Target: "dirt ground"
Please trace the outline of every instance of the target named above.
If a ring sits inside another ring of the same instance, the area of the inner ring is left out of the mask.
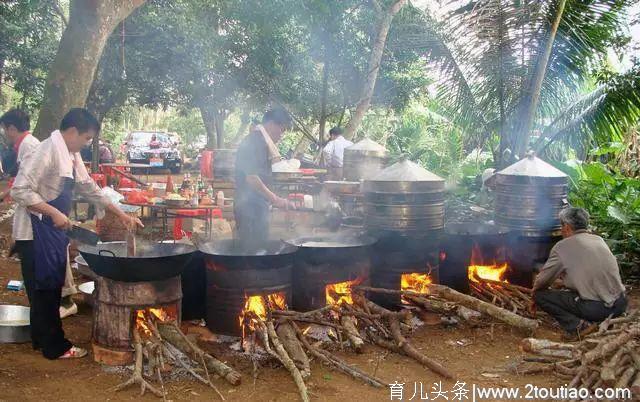
[[[445,381],[413,360],[370,346],[362,356],[347,352],[336,353],[350,363],[378,376],[388,383],[404,383],[404,400],[420,400],[420,382],[433,401],[432,386],[442,380],[442,390],[448,392],[448,400],[456,400],[452,390],[456,381],[465,382],[467,390],[474,384],[480,387],[518,387],[524,392],[526,383],[544,387],[556,387],[567,383],[551,374],[528,376],[518,376],[510,371],[523,357],[518,345],[524,335],[501,324],[488,325],[481,328],[445,328],[439,325],[419,327],[411,337],[411,341],[427,355],[436,359],[457,375],[455,381]],[[138,388],[132,388],[116,393],[111,389],[128,378],[128,372],[115,373],[94,362],[91,356],[83,359],[63,361],[49,361],[31,349],[30,344],[1,344],[0,349],[0,401],[69,401],[108,400],[113,401],[144,400],[155,401],[159,399],[150,394],[140,397]],[[242,385],[234,387],[218,379],[215,384],[228,401],[299,401],[297,391],[288,373],[282,368],[262,367],[254,384],[252,376],[252,363],[248,358],[229,349],[229,344],[210,344],[199,342],[202,347],[238,370],[243,376]],[[313,362],[311,379],[307,382],[315,401],[390,401],[390,388],[378,389],[368,386]],[[191,380],[165,381],[169,400],[209,401],[219,399],[212,389]],[[64,328],[68,338],[77,345],[90,349],[92,309],[88,306],[79,303],[80,313],[64,320]],[[17,292],[6,290],[6,284],[11,279],[21,279],[19,262],[0,256],[0,304],[28,305],[24,291]],[[10,235],[10,220],[0,223],[0,238]],[[543,328],[537,336],[559,340],[559,335]],[[632,291],[633,307],[638,305],[638,294]],[[417,384],[418,394],[412,398]],[[0,214],[6,206],[0,208]]]

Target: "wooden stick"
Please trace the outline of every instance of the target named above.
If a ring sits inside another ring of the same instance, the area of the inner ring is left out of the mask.
[[[628,387],[629,383],[634,376],[636,369],[633,367],[629,367],[624,370],[624,371],[615,384],[615,388],[621,389],[626,388]]]
[[[310,401],[306,385],[300,372],[285,350],[277,335],[272,322],[267,320],[265,323],[269,339],[273,345],[276,351],[280,361],[290,372],[299,391],[302,402],[308,402]]]
[[[180,330],[175,323],[158,323],[158,329],[164,339],[183,352],[193,360],[197,362],[202,357],[207,365],[207,369],[212,370],[222,377],[229,383],[237,387],[241,382],[241,375],[237,372],[228,366],[204,351],[190,341]]]
[[[294,328],[291,324],[291,320],[278,325],[276,332],[286,351],[300,371],[303,378],[307,378],[311,375],[311,371],[308,357],[304,351],[299,341]]]
[[[438,362],[428,357],[417,350],[402,334],[400,326],[400,317],[406,315],[405,311],[397,313],[392,312],[368,300],[363,300],[369,307],[371,311],[381,315],[387,319],[391,330],[392,335],[398,346],[404,353],[406,355],[412,358],[430,369],[446,378],[454,378],[454,375]],[[353,295],[353,297],[357,297],[357,295]]]
[[[158,397],[164,397],[163,393],[145,380],[143,376],[143,358],[142,343],[138,331],[134,329],[133,331],[135,358],[134,371],[132,377],[125,382],[115,387],[116,392],[123,390],[131,385],[138,384],[140,385],[140,396],[143,396],[147,389]]]
[[[622,356],[626,353],[626,349],[624,347],[620,347],[614,354],[603,366],[600,372],[600,378],[605,384],[610,385],[614,385],[616,378],[616,372],[618,368]]]
[[[359,354],[364,353],[364,342],[361,337],[358,331],[356,326],[357,324],[356,320],[353,316],[341,315],[340,321],[344,329],[348,340],[354,350]]]
[[[386,382],[364,372],[356,367],[350,365],[328,352],[313,346],[309,343],[305,336],[296,324],[292,322],[293,327],[294,327],[299,338],[305,348],[313,355],[330,366],[366,383],[379,388],[385,387]]]
[[[640,328],[634,327],[628,331],[619,335],[611,341],[602,342],[592,350],[584,354],[582,361],[585,366],[597,360],[605,357],[616,350],[623,345],[624,345],[632,339],[640,336]]]
[[[491,316],[512,326],[533,332],[538,328],[539,324],[536,320],[529,319],[493,305],[482,301],[474,297],[463,294],[443,285],[438,285],[430,284],[429,288],[431,292],[443,298],[480,312]]]

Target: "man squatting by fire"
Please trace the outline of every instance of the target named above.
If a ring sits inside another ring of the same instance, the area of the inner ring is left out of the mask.
[[[64,283],[68,256],[67,249],[69,239],[66,233],[73,226],[68,216],[72,205],[72,190],[97,206],[99,216],[107,209],[117,215],[126,227],[142,226],[140,220],[125,214],[105,196],[89,175],[78,152],[101,130],[97,121],[86,109],[76,108],[71,110],[63,117],[60,127],[34,149],[32,153],[21,164],[11,194],[22,209],[17,209],[15,224],[23,233],[18,245],[25,285],[30,304],[31,339],[34,349],[41,349],[43,355],[49,359],[82,357],[87,355],[87,351],[71,344],[65,337],[59,312],[62,287]]]
[[[255,125],[251,131],[239,144],[236,156],[235,171],[235,180],[236,186],[234,208],[238,240],[242,249],[248,251],[257,251],[269,238],[269,205],[280,208],[295,208],[291,202],[284,198],[279,197],[271,191],[272,181],[272,164],[281,160],[276,144],[291,126],[291,118],[287,112],[281,109],[271,109],[264,114],[261,124]]]
[[[611,316],[616,317],[623,314],[627,307],[627,299],[616,259],[603,239],[596,235],[588,233],[589,215],[583,208],[566,208],[561,211],[559,216],[562,227],[563,239],[554,246],[546,263],[537,276],[533,286],[535,304],[556,319],[567,334],[567,340],[579,336],[595,322],[600,322]],[[564,289],[548,289],[558,279],[562,281]]]

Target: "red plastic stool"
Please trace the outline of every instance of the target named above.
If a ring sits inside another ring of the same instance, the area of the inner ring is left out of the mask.
[[[106,174],[102,174],[96,173],[97,174],[92,174],[90,175],[93,180],[98,184],[98,186],[102,188],[107,186]]]
[[[174,226],[173,230],[174,240],[179,240],[186,236],[191,239],[192,233],[188,232],[182,230],[183,218],[187,218],[196,217],[202,216],[206,214],[206,210],[197,209],[193,210],[183,210],[177,210],[176,215],[174,219]]]
[[[174,219],[174,225],[173,232],[174,240],[179,240],[186,236],[191,239],[192,234],[191,232],[183,231],[182,228],[183,218],[188,218],[206,216],[208,211],[210,211],[211,218],[222,218],[222,210],[218,208],[209,210],[205,209],[185,210],[176,210],[176,216]]]
[[[288,199],[295,204],[297,208],[302,208],[304,205],[304,194],[298,193],[288,194]]]
[[[221,219],[223,218],[222,211],[220,208],[214,208],[216,209],[211,209],[210,212],[211,218],[217,218]]]

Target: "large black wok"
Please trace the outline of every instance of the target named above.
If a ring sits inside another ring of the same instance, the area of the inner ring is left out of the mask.
[[[244,250],[237,239],[226,239],[204,243],[198,245],[200,251],[205,254],[206,259],[224,268],[225,271],[264,269],[270,269],[275,266],[279,266],[286,262],[290,261],[292,254],[296,252],[297,247],[290,245],[278,240],[266,241],[262,249],[255,251]]]
[[[130,282],[157,281],[171,278],[181,274],[186,265],[188,265],[197,249],[193,246],[185,244],[163,243],[146,244],[138,245],[135,257],[127,257],[127,246],[125,242],[112,242],[98,244],[94,246],[86,245],[80,245],[79,250],[91,269],[98,275],[117,281]]]

